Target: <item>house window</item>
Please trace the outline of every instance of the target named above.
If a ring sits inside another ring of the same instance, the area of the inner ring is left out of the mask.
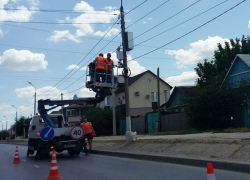
[[[106,106],[110,106],[110,96],[106,96],[108,97],[105,97],[104,102],[105,107]]]
[[[150,78],[147,78],[146,81],[147,84],[150,84],[151,80]]]
[[[157,92],[151,92],[151,101],[153,102],[157,102]]]
[[[166,103],[168,99],[167,94],[167,90],[164,90],[164,95],[165,101]]]

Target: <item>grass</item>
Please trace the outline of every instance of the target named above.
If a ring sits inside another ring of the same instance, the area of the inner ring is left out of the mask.
[[[177,131],[161,132],[149,133],[146,135],[177,135],[194,134],[203,133],[207,132],[218,133],[239,133],[250,132],[250,127],[244,127],[240,128],[230,128],[222,130],[199,130],[193,129],[181,131]]]

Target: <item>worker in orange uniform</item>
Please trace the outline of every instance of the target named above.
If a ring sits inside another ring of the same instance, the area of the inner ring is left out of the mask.
[[[113,60],[111,60],[111,53],[108,53],[107,55],[106,64],[107,64],[105,69],[106,71],[107,79],[107,83],[112,83],[112,76],[113,66],[114,68]]]
[[[106,80],[105,73],[106,61],[103,57],[103,53],[100,53],[98,58],[97,56],[94,62],[96,66],[95,65],[96,69],[96,77],[95,75],[96,82],[101,82],[100,78],[102,78],[102,82],[105,82]]]
[[[93,149],[92,148],[92,139],[93,139],[92,135],[93,131],[95,134],[95,132],[91,123],[89,122],[87,122],[87,118],[84,118],[84,122],[82,124],[82,128],[84,132],[84,136],[87,137],[90,147],[89,150]]]

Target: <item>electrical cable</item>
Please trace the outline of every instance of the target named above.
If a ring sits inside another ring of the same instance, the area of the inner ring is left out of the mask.
[[[131,41],[139,37],[155,28],[167,21],[171,19],[181,13],[188,9],[196,4],[202,0],[199,0],[197,1],[185,8],[175,14],[161,22],[149,29],[139,35],[135,37],[131,40],[129,41]]]
[[[169,0],[165,1],[165,2],[158,6],[154,9],[139,19],[127,27],[125,28],[127,29],[142,19],[156,10],[171,0]]]
[[[113,25],[105,34],[95,45],[87,54],[88,55],[85,55],[81,61],[76,65],[76,67],[79,66],[80,63],[90,54],[93,50],[102,40],[108,33],[115,25],[116,23],[119,19],[113,24]],[[67,74],[67,75],[62,78],[57,84],[52,87],[55,87],[57,85],[59,84],[59,85],[58,88],[62,83],[60,85],[59,83],[63,81],[63,79],[65,79],[69,74],[75,70],[75,68],[73,69],[68,73]],[[76,70],[76,72],[71,75],[68,79],[78,71],[80,69]]]
[[[96,25],[101,24],[99,25],[106,24],[115,24],[113,23],[84,23],[86,22],[80,23],[68,23],[64,22],[66,23],[60,22],[62,23],[58,22],[30,22],[26,21],[28,22],[22,21],[23,22],[15,21],[0,21],[2,23],[20,23],[35,24],[51,24],[49,25],[54,24],[58,24],[67,25],[82,24],[98,24]],[[115,23],[118,24],[120,23]]]
[[[160,49],[180,39],[184,37],[197,30],[213,21],[223,15],[227,13],[228,12],[241,4],[247,0],[244,0],[242,1],[229,9],[220,14],[212,19],[201,25],[192,30],[177,38],[157,48],[153,50],[139,56],[133,59],[134,60],[144,56]]]
[[[82,11],[76,10],[57,10],[41,9],[26,9],[10,8],[0,8],[0,11],[26,11],[41,12],[57,13],[78,13],[93,14],[104,14],[102,13],[95,13],[99,11],[107,13],[111,13],[111,11],[103,11],[103,9],[95,10],[86,10]],[[119,10],[117,9],[111,9],[115,11],[115,10]],[[87,12],[94,12],[92,13],[85,13]],[[109,14],[112,15],[118,15],[116,14]]]
[[[226,0],[210,8],[205,11],[202,11],[204,12],[198,14],[195,16],[193,16],[193,17],[186,20],[181,23],[180,23],[177,25],[162,32],[154,36],[139,43],[133,46],[135,47],[144,43],[156,37],[158,37],[158,36],[163,34],[183,24],[203,14],[215,8],[216,7],[217,7],[222,4],[228,1],[229,0]]]
[[[135,7],[131,10],[124,14],[124,16],[128,14],[134,10],[139,7],[143,4],[149,0],[146,0],[144,1]]]

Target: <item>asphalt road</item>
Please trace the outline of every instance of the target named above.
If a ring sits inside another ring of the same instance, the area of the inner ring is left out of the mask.
[[[129,159],[112,157],[97,155],[84,156],[84,154],[71,157],[66,151],[63,153],[57,153],[57,160],[59,172],[63,179],[70,180],[118,180],[150,180],[154,179],[159,180],[205,180],[207,175],[206,172],[206,167],[195,167],[163,163]],[[13,164],[16,145],[0,144],[0,180],[28,180],[26,179],[35,180],[45,180],[49,176],[51,159],[52,158],[38,161],[34,161],[34,156],[26,157],[27,146],[18,146],[19,156],[21,163],[17,164]],[[250,174],[214,169],[217,180],[250,180]]]

